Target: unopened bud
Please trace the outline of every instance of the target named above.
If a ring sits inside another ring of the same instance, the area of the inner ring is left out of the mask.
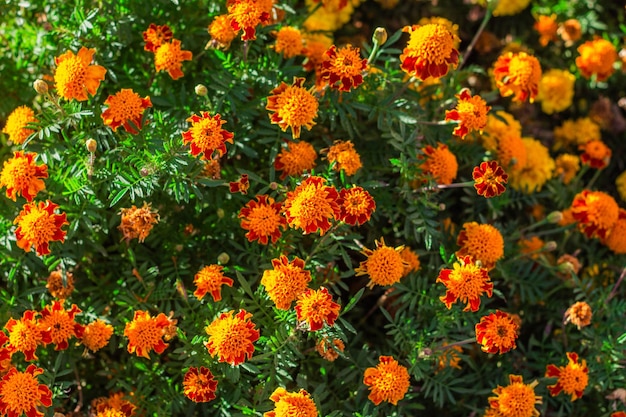
[[[547,219],[550,223],[557,224],[561,222],[563,218],[563,215],[561,211],[554,211],[549,214],[548,213]]]
[[[48,93],[48,84],[44,81],[40,79],[38,79],[33,83],[33,87],[37,93],[43,95]]]
[[[225,212],[222,208],[218,208],[216,212],[218,218],[220,219],[224,218],[225,214]]]
[[[543,249],[546,251],[552,251],[556,250],[558,246],[557,242],[553,241],[549,241],[544,245]]]
[[[388,36],[386,29],[382,27],[377,27],[374,32],[374,33],[372,37],[372,41],[380,46],[384,44],[387,40]]]
[[[228,263],[230,259],[230,257],[227,253],[223,252],[219,254],[217,258],[218,262],[218,263],[223,265]]]
[[[88,152],[93,153],[97,150],[97,142],[93,139],[89,139],[87,140],[86,140],[85,144],[88,151]]]
[[[569,274],[573,274],[577,273],[577,272],[573,263],[569,261],[564,261],[566,262],[562,262],[557,265],[557,270],[562,273]]]
[[[142,177],[146,177],[150,174],[150,170],[146,167],[142,167],[140,170],[140,174]]]
[[[270,189],[274,190],[278,189],[278,183],[274,182],[271,182],[269,185]]]
[[[199,96],[203,97],[207,95],[208,94],[208,90],[207,87],[202,84],[199,84],[195,86],[195,93]]]

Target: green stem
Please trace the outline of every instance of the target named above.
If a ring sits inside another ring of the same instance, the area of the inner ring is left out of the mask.
[[[463,54],[463,59],[459,66],[458,65],[457,71],[462,69],[464,65],[467,61],[473,50],[480,36],[486,27],[492,15],[492,11],[491,8],[488,8],[483,19],[479,28],[475,34],[470,44],[467,48]]]

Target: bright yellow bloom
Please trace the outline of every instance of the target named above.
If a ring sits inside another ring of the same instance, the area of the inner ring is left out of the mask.
[[[332,342],[326,338],[322,338],[316,345],[316,349],[320,356],[325,359],[331,362],[335,361],[339,356],[339,352],[343,352],[345,348],[345,345],[341,339],[333,339]]]
[[[340,207],[338,203],[339,194],[335,188],[330,186],[325,186],[326,180],[321,177],[313,176],[307,178],[292,191],[287,193],[283,211],[290,227],[302,230],[304,234],[319,232],[321,236],[330,229],[331,225],[330,221],[340,218]]]
[[[354,147],[354,145],[350,140],[346,141],[336,140],[330,148],[328,148],[327,154],[327,158],[330,163],[335,163],[334,169],[338,171],[344,170],[345,174],[351,176],[355,174],[362,166],[360,156]]]
[[[115,132],[122,125],[128,133],[135,134],[139,133],[136,129],[141,129],[143,113],[149,107],[153,107],[149,96],[142,98],[131,89],[122,89],[114,95],[111,95],[105,100],[104,105],[109,107],[101,113],[104,124],[110,126]]]
[[[169,26],[165,25],[158,25],[151,23],[146,31],[144,31],[142,35],[145,43],[144,50],[155,53],[160,45],[169,42],[173,38],[173,34]]]
[[[253,0],[232,0],[227,3],[228,16],[231,18],[231,26],[236,31],[243,30],[241,39],[244,41],[256,39],[256,27],[260,24],[265,24],[269,22],[270,15],[273,2],[269,1]]]
[[[357,87],[363,83],[363,73],[367,68],[367,59],[360,57],[360,49],[349,44],[338,49],[333,45],[325,52],[321,66],[320,76],[322,80],[327,81],[330,87],[341,91],[348,92]]]
[[[241,227],[249,232],[244,236],[251,242],[256,240],[263,245],[268,245],[270,238],[273,244],[281,237],[281,228],[284,229],[287,224],[286,218],[281,214],[282,208],[282,202],[277,202],[272,198],[266,195],[256,195],[257,201],[251,200],[240,211],[238,216],[241,220]]]
[[[299,29],[289,26],[283,26],[276,34],[276,42],[273,49],[278,53],[282,54],[284,58],[291,58],[303,54],[304,46],[304,42],[302,34]]]
[[[445,116],[446,121],[454,120],[459,122],[458,126],[454,129],[453,134],[463,139],[469,133],[475,130],[481,132],[487,123],[487,114],[491,108],[486,103],[484,99],[477,95],[473,97],[468,89],[464,88],[456,97],[459,99],[455,109],[446,111]]]
[[[101,320],[98,319],[85,326],[82,338],[82,342],[85,347],[93,352],[95,352],[105,347],[109,342],[114,330],[112,326]]]
[[[142,208],[138,208],[134,205],[130,208],[123,208],[120,210],[121,218],[121,222],[118,228],[124,236],[124,239],[128,242],[136,237],[141,244],[148,236],[154,225],[158,223],[161,218],[156,210],[153,211],[151,207],[151,203],[144,202]]]
[[[445,27],[452,33],[455,38],[454,43],[454,48],[458,50],[460,43],[460,39],[458,36],[459,30],[459,26],[451,21],[443,17],[437,16],[432,16],[428,17],[423,17],[418,21],[417,25],[421,26],[429,24],[437,24],[441,25]]]
[[[30,361],[38,359],[35,352],[39,344],[44,344],[43,336],[43,332],[35,318],[38,313],[31,310],[26,310],[23,314],[21,319],[17,320],[12,318],[8,320],[4,327],[9,332],[9,343],[7,347],[11,353],[18,351],[22,352],[26,361]]]
[[[318,290],[307,289],[298,296],[295,308],[297,315],[297,319],[302,322],[303,321],[307,323],[310,331],[316,331],[321,329],[326,322],[328,326],[333,326],[335,321],[339,316],[340,305],[332,301],[332,297],[326,288],[321,288]]]
[[[164,313],[159,313],[156,317],[152,317],[148,311],[135,311],[133,320],[125,324],[124,335],[129,340],[127,348],[129,353],[144,357],[150,359],[149,353],[153,349],[157,354],[161,354],[169,345],[163,341],[164,331],[167,327],[171,325],[170,321]]]
[[[217,15],[208,27],[208,32],[211,36],[210,46],[224,49],[228,49],[231,43],[236,36],[236,33],[232,27],[232,20],[228,14]]]
[[[276,157],[274,164],[274,168],[279,171],[281,171],[280,180],[284,179],[288,176],[300,176],[306,172],[304,171],[311,171],[316,165],[317,153],[314,147],[308,142],[302,141],[296,142],[290,140],[287,144],[287,148],[282,148],[280,153]]]
[[[619,208],[619,214],[618,219],[612,228],[608,237],[602,240],[602,243],[608,247],[612,251],[616,254],[626,254],[626,210]]]
[[[616,49],[610,41],[598,37],[597,39],[586,42],[579,46],[577,50],[580,54],[576,59],[576,64],[584,78],[591,78],[594,74],[598,81],[604,81],[615,71],[613,66],[619,57]]]
[[[419,79],[424,80],[430,77],[437,78],[441,77],[447,74],[450,66],[456,67],[458,63],[459,53],[454,44],[459,40],[445,25],[435,23],[421,26],[416,25],[404,27],[403,31],[410,33],[410,38],[407,45],[400,57],[401,63],[401,67],[406,73]]]
[[[338,204],[340,205],[341,209],[339,220],[351,225],[362,225],[368,221],[376,207],[375,201],[367,191],[360,187],[352,187],[348,189],[342,189],[339,195]]]
[[[499,386],[493,390],[495,397],[489,397],[489,403],[491,408],[497,410],[498,416],[505,417],[539,417],[540,413],[535,407],[536,404],[542,404],[542,397],[535,395],[534,389],[538,384],[537,380],[529,384],[524,384],[522,376],[514,375],[509,375],[509,385],[505,387]]]
[[[591,140],[586,143],[579,145],[579,150],[583,151],[580,157],[582,163],[596,169],[603,169],[607,167],[610,161],[612,154],[612,150],[600,140]]]
[[[90,65],[96,50],[82,47],[76,56],[71,50],[54,59],[57,66],[54,77],[57,91],[60,96],[68,100],[75,99],[79,101],[85,101],[89,99],[87,93],[94,97],[99,87],[100,82],[104,80],[107,71],[104,67],[97,65]]]
[[[539,42],[544,48],[549,42],[553,42],[557,40],[557,36],[558,24],[556,21],[556,16],[557,15],[553,14],[549,16],[545,15],[541,15],[536,18],[536,21],[533,27],[540,35]]]
[[[542,74],[541,66],[537,58],[524,52],[515,53],[509,52],[499,56],[494,66],[494,75],[497,87],[500,91],[501,96],[505,97],[513,95],[513,101],[525,102],[528,98],[532,104],[538,93],[538,87]]]
[[[541,79],[538,86],[538,94],[536,98],[541,104],[542,111],[547,114],[551,114],[565,110],[571,106],[574,94],[574,86],[576,77],[567,70],[554,69],[550,69],[542,75]]]
[[[157,48],[154,55],[154,59],[155,67],[157,72],[163,71],[167,71],[170,76],[174,81],[184,76],[184,74],[181,69],[182,67],[182,62],[191,60],[193,56],[192,52],[185,50],[181,50],[181,41],[173,38],[171,42],[164,43]]]
[[[255,348],[253,343],[258,339],[260,335],[259,331],[255,329],[255,324],[250,321],[251,314],[242,309],[233,317],[234,310],[223,313],[210,324],[205,329],[210,339],[204,344],[211,356],[218,356],[218,361],[228,363],[234,366],[238,365],[244,362],[246,358],[251,358]]]
[[[626,201],[626,171],[623,171],[622,173],[618,175],[615,181],[615,185],[617,189],[618,193],[623,201]]]
[[[432,176],[436,183],[444,185],[451,184],[457,175],[458,167],[458,163],[455,155],[449,150],[448,146],[442,143],[437,143],[437,148],[428,145],[422,150],[424,154],[424,162],[422,162],[421,167],[423,173]]]
[[[18,246],[28,252],[34,247],[38,256],[45,255],[50,253],[49,244],[52,241],[57,241],[64,242],[67,231],[61,230],[61,226],[70,224],[66,220],[66,213],[54,214],[54,210],[59,206],[46,199],[47,201],[38,203],[33,202],[24,205],[22,210],[13,222],[18,225],[15,232]]]
[[[221,300],[221,288],[223,284],[232,287],[234,282],[232,278],[225,277],[222,271],[224,266],[214,264],[206,266],[199,271],[194,277],[194,283],[197,288],[194,294],[200,301],[208,292],[216,302]]]
[[[25,127],[30,123],[37,123],[38,121],[35,117],[34,111],[29,106],[19,106],[11,112],[7,118],[6,123],[2,131],[8,135],[10,141],[17,145],[21,145],[32,134],[36,131]]]
[[[310,272],[304,269],[305,264],[303,260],[297,257],[290,262],[286,256],[281,255],[280,258],[272,260],[273,269],[264,271],[261,281],[261,283],[265,288],[270,298],[275,304],[276,308],[283,310],[289,310],[293,301],[302,293],[306,290],[308,284],[311,280],[311,276]]]
[[[600,126],[589,117],[585,117],[574,120],[565,120],[562,125],[554,129],[554,135],[555,141],[553,147],[554,150],[558,150],[562,148],[568,148],[572,145],[576,147],[580,145],[583,145],[592,140],[601,140],[601,133]]]
[[[319,413],[314,402],[307,391],[302,389],[297,392],[287,392],[283,387],[277,387],[270,397],[270,400],[274,402],[274,410],[264,413],[263,417],[317,417]]]
[[[496,262],[504,256],[504,241],[502,235],[498,229],[489,224],[479,224],[475,222],[469,222],[463,224],[463,229],[459,234],[457,238],[457,244],[462,247],[456,253],[456,257],[461,258],[467,256],[472,257],[475,262],[480,261],[484,267],[489,270],[493,268]]]
[[[7,187],[6,193],[7,197],[15,201],[17,196],[21,194],[28,202],[32,201],[39,191],[45,189],[45,185],[41,178],[48,178],[47,165],[37,165],[34,161],[37,155],[36,153],[26,153],[23,151],[16,151],[11,159],[4,162],[2,170],[0,173],[0,187]]]
[[[552,396],[556,396],[562,391],[567,394],[571,395],[571,401],[574,401],[582,396],[584,390],[588,384],[588,367],[584,359],[580,362],[577,354],[573,352],[567,352],[568,365],[558,367],[553,364],[549,364],[546,370],[545,377],[553,378],[554,377],[558,378],[556,384],[547,386]]]
[[[52,404],[52,392],[46,385],[38,383],[37,376],[44,373],[43,369],[37,367],[31,364],[27,368],[25,372],[20,372],[13,367],[4,375],[0,381],[0,414],[11,417],[18,417],[24,414],[28,417],[43,417],[44,413],[38,410],[39,406],[50,407]]]
[[[475,264],[470,256],[465,256],[453,264],[453,269],[442,269],[439,274],[436,281],[444,284],[447,289],[445,296],[441,296],[440,299],[449,310],[454,302],[460,301],[467,304],[463,311],[468,311],[477,312],[480,306],[480,298],[485,292],[489,298],[492,296],[493,288],[487,269]]]
[[[497,0],[495,9],[493,11],[493,16],[509,16],[517,14],[524,10],[529,4],[531,0]]]
[[[208,402],[216,398],[215,393],[218,383],[209,369],[201,366],[200,368],[192,367],[186,372],[183,381],[183,391],[186,397],[197,403],[202,402]]]
[[[271,112],[269,117],[272,124],[278,124],[282,131],[286,131],[289,126],[292,132],[293,139],[300,138],[301,128],[306,127],[308,131],[316,124],[314,120],[317,116],[319,103],[316,97],[308,90],[303,87],[306,78],[294,77],[294,83],[290,86],[283,82],[277,87],[272,90],[267,100],[266,109]]]
[[[567,309],[564,315],[564,323],[566,324],[571,322],[572,324],[576,325],[579,330],[583,327],[590,325],[592,317],[592,310],[588,303],[584,302],[576,302]]]
[[[393,247],[386,246],[383,237],[379,241],[375,241],[376,248],[373,250],[366,248],[361,252],[368,258],[361,262],[359,267],[355,268],[356,276],[367,275],[371,278],[367,286],[372,289],[374,285],[388,286],[399,282],[404,275],[404,271],[408,264],[403,259],[400,253],[405,246]]]
[[[409,247],[405,246],[400,253],[401,256],[406,265],[404,269],[403,278],[412,272],[418,272],[420,268],[420,261],[418,255]]]
[[[602,239],[606,238],[617,221],[619,216],[619,207],[613,196],[601,191],[592,191],[585,189],[574,197],[571,207],[573,217],[578,223],[579,228],[588,238],[598,237]]]
[[[375,405],[379,405],[382,401],[386,401],[394,405],[403,398],[408,391],[410,384],[410,377],[407,368],[401,365],[392,356],[380,356],[378,365],[374,368],[370,367],[365,370],[363,383],[369,387],[370,393],[368,397]]]
[[[69,346],[68,340],[73,337],[81,339],[84,331],[84,326],[75,322],[75,315],[82,311],[73,303],[70,310],[65,310],[61,302],[55,300],[51,306],[46,306],[41,312],[41,317],[39,324],[42,331],[42,337],[45,343],[55,343],[55,350],[66,350]]]
[[[571,154],[566,153],[558,155],[555,161],[555,174],[565,185],[569,184],[578,172],[580,168],[580,160],[578,156]]]
[[[51,295],[55,298],[63,300],[68,298],[74,290],[74,282],[73,273],[68,271],[62,274],[61,270],[52,271],[47,279],[46,287]],[[63,279],[65,274],[65,280]]]
[[[516,166],[510,173],[510,184],[512,188],[525,193],[531,193],[540,191],[545,183],[554,176],[555,162],[550,156],[549,149],[536,139],[530,138],[521,138],[526,151],[526,164],[522,166]]]
[[[323,0],[323,7],[318,7],[319,0],[305,0],[309,13],[309,17],[304,21],[303,26],[310,32],[326,32],[330,33],[335,31],[340,28],[349,21],[354,12],[354,8],[360,3],[360,0],[347,0]]]

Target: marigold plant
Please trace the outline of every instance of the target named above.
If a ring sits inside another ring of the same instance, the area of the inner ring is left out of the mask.
[[[551,364],[547,366],[545,376],[551,378],[557,377],[557,382],[552,385],[548,385],[548,389],[551,395],[555,396],[562,392],[571,396],[571,400],[574,401],[582,397],[584,390],[588,384],[588,368],[585,359],[579,360],[579,355],[573,352],[567,352],[568,364],[565,366],[556,367],[558,366]]]
[[[410,386],[410,376],[406,368],[398,363],[393,357],[387,356],[380,356],[378,366],[367,368],[364,374],[363,382],[371,392],[368,397],[376,406],[385,401],[395,405],[406,395]]]

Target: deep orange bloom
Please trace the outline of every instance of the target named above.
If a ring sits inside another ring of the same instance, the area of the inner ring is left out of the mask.
[[[572,324],[576,325],[579,330],[583,327],[585,327],[591,324],[592,314],[592,310],[588,303],[584,302],[576,302],[567,309],[564,315],[564,323],[566,324],[571,322]]]
[[[303,63],[303,67],[305,71],[315,71],[318,79],[321,69],[321,64],[324,58],[326,52],[331,46],[333,42],[331,38],[321,33],[303,33],[305,47],[301,53],[306,57]]]
[[[482,133],[482,129],[487,125],[487,114],[491,108],[486,103],[484,99],[478,95],[472,96],[469,89],[465,88],[456,96],[459,100],[455,109],[446,111],[445,120],[448,121],[453,120],[459,122],[459,125],[454,129],[453,134],[463,139],[470,132],[476,130]]]
[[[85,347],[93,352],[95,352],[105,347],[109,342],[114,330],[112,326],[101,320],[98,319],[85,326],[82,338],[82,342]]]
[[[272,90],[267,100],[266,110],[273,112],[268,115],[272,124],[277,124],[283,132],[290,126],[293,139],[299,138],[303,126],[310,130],[316,124],[314,120],[317,116],[319,105],[318,99],[308,90],[303,87],[306,78],[294,77],[294,81],[291,86],[283,82],[277,87]]]
[[[334,142],[327,151],[327,158],[330,163],[335,163],[334,168],[335,170],[339,171],[343,170],[346,175],[353,176],[362,166],[360,156],[354,147],[354,144],[350,141],[338,141],[340,140]]]
[[[516,340],[518,336],[519,325],[513,319],[510,315],[497,309],[496,312],[482,317],[479,323],[475,325],[476,340],[481,346],[481,350],[487,353],[497,353],[502,354],[516,348]]]
[[[243,31],[241,39],[244,41],[256,39],[256,27],[260,24],[265,24],[269,22],[272,2],[257,0],[231,0],[227,2],[227,8],[233,30],[237,31],[241,30]]]
[[[403,259],[400,253],[405,246],[393,247],[386,246],[383,237],[379,241],[375,241],[376,248],[373,250],[365,248],[361,253],[368,257],[366,260],[361,262],[358,268],[355,268],[356,276],[367,275],[371,278],[367,286],[371,288],[375,285],[387,286],[399,282],[404,275],[404,270],[408,265]]]
[[[597,39],[586,42],[579,46],[577,50],[580,54],[575,61],[577,66],[580,70],[583,77],[590,78],[595,74],[597,81],[603,81],[613,74],[614,70],[613,64],[617,61],[619,57],[616,49],[610,41],[598,37]]]
[[[600,140],[591,140],[586,143],[579,145],[579,150],[583,151],[580,157],[581,162],[593,168],[602,169],[608,166],[613,151]]]
[[[509,52],[498,57],[494,67],[494,75],[496,83],[501,95],[505,97],[513,95],[513,101],[525,102],[528,98],[532,104],[538,93],[538,87],[542,74],[542,70],[539,62],[537,58],[524,52],[515,53]]]
[[[304,43],[302,35],[299,29],[289,26],[283,26],[276,34],[276,42],[273,49],[278,53],[280,53],[286,58],[291,58],[302,54],[304,49]]]
[[[216,16],[209,26],[208,28],[208,32],[211,36],[210,46],[227,49],[236,36],[236,32],[232,29],[232,20],[228,14]]]
[[[18,246],[28,252],[34,247],[38,256],[45,255],[50,253],[49,244],[52,241],[59,241],[64,242],[67,231],[60,230],[62,226],[69,224],[66,220],[66,213],[54,214],[54,210],[59,206],[47,199],[46,201],[37,203],[33,202],[24,205],[22,210],[13,222],[18,225],[15,232]]]
[[[320,75],[321,79],[328,82],[330,87],[341,91],[348,92],[357,87],[363,83],[363,72],[367,67],[367,59],[361,58],[359,48],[349,44],[338,49],[333,45],[325,52],[321,66],[321,70]]]
[[[558,367],[553,364],[548,364],[546,371],[545,376],[550,378],[554,377],[558,378],[556,384],[547,386],[552,396],[556,396],[562,391],[567,394],[571,395],[571,401],[581,398],[584,390],[588,384],[588,368],[584,358],[579,364],[579,358],[577,353],[567,351],[568,365]]]
[[[164,43],[157,48],[155,52],[154,59],[155,67],[157,72],[163,71],[167,71],[170,76],[174,81],[184,76],[184,74],[181,69],[183,61],[188,61],[192,59],[193,55],[191,51],[181,50],[181,41],[177,39],[172,39],[172,41]]]
[[[361,225],[367,222],[377,207],[373,198],[369,193],[361,187],[356,186],[351,188],[341,190],[337,201],[341,209],[339,217],[339,220],[353,226],[356,225]]]
[[[158,25],[151,23],[146,31],[143,32],[143,38],[145,42],[144,50],[155,53],[160,45],[169,42],[173,38],[173,34],[169,26],[165,25]]]
[[[410,377],[407,368],[401,365],[392,356],[380,356],[378,365],[374,368],[370,367],[365,370],[363,383],[369,387],[370,393],[368,397],[375,405],[379,405],[383,401],[387,401],[394,405],[403,398],[408,391],[410,384]]]
[[[223,313],[210,324],[206,327],[206,331],[209,336],[209,340],[204,344],[212,357],[218,356],[218,362],[226,362],[234,366],[238,365],[244,362],[246,358],[250,359],[255,349],[254,342],[258,339],[260,335],[259,331],[255,329],[255,324],[250,321],[251,314],[242,309],[233,317],[234,310]]]
[[[7,118],[6,123],[2,131],[8,135],[10,141],[17,145],[21,145],[32,134],[36,131],[25,127],[30,123],[37,123],[38,121],[35,117],[34,111],[30,107],[22,105],[18,107],[11,112]]]
[[[626,412],[620,411],[619,411],[611,414],[610,417],[626,417]]]
[[[282,148],[280,153],[276,157],[274,164],[275,169],[282,172],[279,179],[283,180],[288,176],[300,176],[304,173],[313,169],[316,165],[317,153],[314,147],[309,143],[302,140],[298,142],[290,141],[287,142],[287,148]]]
[[[21,319],[17,320],[12,318],[8,320],[4,327],[9,332],[9,343],[6,348],[12,353],[19,351],[23,353],[26,361],[30,361],[38,359],[34,352],[40,344],[44,344],[43,336],[43,332],[35,318],[38,313],[31,310],[26,310],[23,314]]]
[[[132,403],[124,398],[128,396],[122,392],[111,393],[109,397],[98,397],[91,401],[91,409],[96,411],[96,417],[129,417],[133,416],[137,407]]]
[[[556,21],[556,15],[552,14],[551,16],[543,15],[538,16],[535,23],[533,27],[540,35],[539,42],[544,48],[549,42],[553,42],[557,40],[557,36],[558,24]]]
[[[45,343],[55,343],[55,350],[66,350],[69,346],[68,340],[73,337],[81,339],[84,331],[84,326],[75,321],[75,315],[81,312],[76,304],[72,304],[70,311],[65,310],[61,302],[55,300],[51,306],[46,306],[41,312],[41,317],[39,324],[42,331],[42,337]]]
[[[499,386],[492,391],[497,396],[488,398],[490,407],[496,411],[498,417],[539,417],[540,413],[535,407],[536,404],[542,404],[542,397],[535,395],[534,389],[538,384],[537,380],[529,384],[524,384],[522,376],[514,375],[509,375],[509,385],[505,387]]]
[[[110,95],[103,104],[109,107],[103,111],[101,115],[103,122],[115,131],[122,125],[128,133],[137,134],[138,132],[135,128],[141,129],[143,113],[149,107],[153,107],[149,96],[142,98],[131,89],[122,89],[114,95]]]
[[[577,41],[581,38],[582,34],[582,27],[580,22],[576,19],[568,19],[559,26],[558,31],[561,37],[566,43],[566,44],[570,44]]]
[[[490,298],[492,295],[493,285],[488,274],[488,270],[475,264],[470,256],[465,256],[453,264],[453,269],[442,269],[439,274],[436,282],[441,282],[447,287],[446,296],[439,297],[449,310],[454,302],[460,301],[466,304],[464,311],[468,311],[477,312],[480,306],[480,298],[485,292]]]
[[[133,320],[125,324],[124,334],[129,340],[127,348],[129,353],[144,357],[150,359],[149,353],[153,349],[157,354],[161,354],[169,345],[163,341],[164,330],[171,325],[170,321],[164,313],[159,313],[156,317],[152,317],[148,311],[135,311]]]
[[[281,228],[284,229],[287,224],[286,218],[281,214],[282,210],[282,202],[275,202],[275,200],[267,195],[256,195],[256,201],[251,200],[241,209],[238,216],[241,220],[241,227],[248,231],[245,236],[251,242],[255,240],[264,245],[268,245],[270,238],[273,244],[281,237]]]
[[[50,407],[52,404],[52,392],[45,384],[39,384],[37,376],[44,373],[43,369],[37,367],[32,364],[27,367],[26,372],[19,372],[14,366],[4,375],[0,381],[0,414],[9,417],[18,417],[24,414],[28,417],[43,417],[44,413],[37,410],[39,406]]]
[[[272,260],[273,269],[264,271],[261,281],[261,283],[265,288],[270,298],[275,304],[278,309],[285,310],[289,310],[293,301],[306,290],[307,286],[311,279],[311,273],[304,269],[305,265],[304,261],[297,257],[290,263],[285,255],[281,255],[280,258]]]
[[[572,214],[574,218],[578,223],[579,228],[588,238],[598,237],[602,239],[606,238],[619,217],[619,206],[613,197],[606,193],[601,191],[591,191],[586,189],[576,195],[572,203]]]
[[[107,71],[104,67],[97,65],[90,65],[96,50],[82,47],[76,56],[71,50],[54,59],[57,66],[54,77],[57,91],[60,96],[68,100],[75,99],[79,101],[85,101],[89,99],[87,93],[94,97],[99,87],[100,82],[104,80]]]
[[[456,67],[459,59],[459,51],[454,47],[455,42],[458,38],[447,28],[443,25],[439,24],[428,24],[421,26],[416,25],[404,27],[402,31],[410,33],[410,38],[407,45],[400,57],[402,70],[410,75],[418,78],[422,81],[430,77],[437,78],[441,77],[447,74],[450,66]]]
[[[208,292],[212,296],[214,301],[219,301],[222,299],[221,292],[221,286],[226,285],[232,287],[234,280],[223,275],[223,266],[214,264],[203,267],[194,277],[194,283],[197,288],[194,294],[200,301]]]
[[[63,300],[68,298],[74,290],[74,282],[73,273],[69,271],[65,271],[65,281],[64,279],[64,275],[60,270],[56,270],[51,272],[47,279],[46,287],[48,291],[52,297],[57,298]]]
[[[36,153],[27,153],[23,151],[16,151],[11,159],[4,162],[2,171],[0,173],[0,187],[7,187],[6,193],[7,197],[15,201],[17,196],[21,194],[28,202],[32,201],[39,191],[45,189],[45,185],[41,178],[48,178],[47,165],[37,165],[34,161],[37,155]]]
[[[473,169],[472,176],[474,180],[474,187],[479,195],[488,198],[501,195],[506,189],[504,185],[508,180],[508,176],[503,169],[496,161],[490,161],[486,162],[481,162],[481,164]]]
[[[603,239],[601,242],[616,254],[626,254],[626,210],[621,208],[620,207],[617,221],[612,228],[607,238]]]
[[[401,251],[400,254],[403,260],[406,264],[405,269],[404,267],[403,277],[407,276],[410,273],[419,271],[420,267],[420,263],[419,256],[409,247],[405,246]]]
[[[491,225],[487,224],[479,224],[475,222],[468,222],[463,225],[463,230],[459,232],[457,239],[457,244],[462,247],[455,253],[458,258],[470,255],[475,261],[480,261],[484,267],[489,270],[493,268],[498,260],[504,256],[504,241],[502,235],[498,229]]]
[[[325,322],[332,327],[339,314],[340,305],[332,301],[332,296],[325,287],[318,290],[307,289],[299,295],[296,304],[295,309],[298,321],[307,321],[310,331],[315,331],[320,330]]]
[[[313,176],[307,178],[291,192],[288,192],[283,211],[290,227],[302,230],[304,234],[313,233],[319,231],[321,236],[330,229],[331,225],[330,220],[337,220],[340,216],[340,208],[337,200],[339,196],[337,190],[333,187],[325,185],[326,179],[319,177]]]
[[[431,175],[437,184],[442,184],[446,185],[451,183],[456,178],[458,170],[458,163],[455,155],[449,150],[448,146],[442,143],[438,143],[436,148],[429,145],[422,149],[425,157],[421,167],[423,173]]]
[[[200,368],[190,367],[185,374],[183,381],[183,391],[186,397],[197,403],[202,402],[208,402],[216,398],[215,392],[217,388],[218,382],[208,368],[201,366]]]
[[[233,133],[227,131],[221,128],[227,122],[221,119],[221,115],[210,116],[208,112],[204,111],[200,116],[194,114],[185,121],[192,123],[190,129],[182,133],[183,143],[190,143],[191,155],[198,156],[201,152],[204,159],[211,159],[216,151],[220,158],[226,153],[226,143],[233,143]]]
[[[297,392],[287,392],[283,387],[277,387],[270,397],[270,400],[274,402],[274,410],[264,413],[263,417],[317,417],[319,413],[314,402],[307,391],[302,389]]]
[[[238,180],[234,182],[229,182],[229,189],[230,193],[236,193],[247,194],[247,192],[250,186],[248,175],[249,174],[242,174]]]
[[[144,202],[142,208],[138,208],[134,205],[130,208],[123,208],[120,210],[121,218],[121,222],[118,228],[124,236],[124,239],[128,242],[136,237],[139,242],[143,242],[148,236],[154,225],[158,223],[160,219],[160,217],[157,211],[151,209],[151,203]]]

